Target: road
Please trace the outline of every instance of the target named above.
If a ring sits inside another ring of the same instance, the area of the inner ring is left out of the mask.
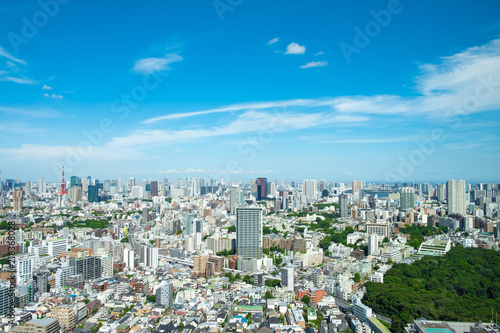
[[[335,299],[336,304],[341,308],[350,310],[351,308],[351,302],[343,300],[343,299],[336,297],[334,297]],[[391,318],[377,314],[374,313],[375,316],[380,319],[390,324],[392,324],[392,322]]]

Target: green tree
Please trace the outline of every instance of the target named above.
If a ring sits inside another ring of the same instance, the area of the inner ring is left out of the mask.
[[[307,305],[308,304],[310,303],[310,296],[308,295],[304,295],[301,299],[302,302]]]
[[[361,279],[361,277],[359,273],[355,273],[354,280],[356,283],[360,281]]]
[[[227,229],[228,231],[229,232],[236,232],[236,226],[231,226]]]

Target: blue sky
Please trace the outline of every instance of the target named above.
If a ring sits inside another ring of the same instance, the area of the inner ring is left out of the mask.
[[[92,176],[100,179],[121,177],[154,178],[202,177],[247,180],[262,176],[287,180],[311,178],[345,181],[358,178],[368,181],[441,181],[458,177],[470,181],[499,181],[500,31],[500,3],[496,1],[440,1],[268,1],[228,0],[206,1],[102,1],[52,0],[40,1],[11,0],[0,3],[0,168],[3,178],[37,179],[41,176],[58,180],[62,158],[66,161],[67,175]]]

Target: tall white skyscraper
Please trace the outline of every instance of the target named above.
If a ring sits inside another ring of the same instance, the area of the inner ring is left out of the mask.
[[[236,227],[237,255],[242,258],[262,258],[262,210],[259,208],[236,208]]]
[[[153,269],[158,267],[158,249],[159,248],[148,245],[143,245],[142,251],[143,253],[143,261],[144,265],[148,267]]]
[[[317,180],[309,179],[307,180],[303,180],[302,185],[303,187],[302,192],[306,199],[317,199],[318,195],[318,191]]]
[[[41,177],[38,184],[38,192],[39,194],[43,194],[47,193],[47,187],[45,177]]]
[[[352,194],[354,198],[360,198],[362,194],[363,185],[363,181],[353,180],[352,183]]]
[[[378,235],[374,233],[374,234],[369,235],[368,242],[368,255],[373,255],[377,253],[378,253]]]
[[[465,197],[466,185],[464,180],[449,180],[447,183],[447,197],[448,211],[448,215],[452,214],[456,214],[465,215],[466,211]]]
[[[240,186],[234,185],[230,187],[230,211],[233,216],[236,212],[236,208],[242,203],[241,200],[241,191],[239,187]]]
[[[123,253],[124,261],[128,270],[133,270],[135,266],[134,263],[135,254],[133,249],[125,248]]]
[[[293,266],[289,265],[287,265],[281,269],[281,283],[284,288],[289,291],[294,291],[294,270]]]

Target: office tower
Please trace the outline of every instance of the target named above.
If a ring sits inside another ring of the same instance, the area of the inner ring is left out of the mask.
[[[38,184],[38,192],[39,194],[43,194],[47,193],[47,187],[45,177],[41,177]]]
[[[8,332],[15,333],[60,333],[60,326],[58,320],[54,318],[43,318],[41,319],[32,319],[27,322],[23,325],[17,326]]]
[[[142,199],[144,196],[144,190],[142,186],[132,186],[131,189],[130,198],[133,199]]]
[[[237,255],[242,258],[262,258],[262,210],[259,208],[236,208],[236,231]]]
[[[352,191],[353,197],[357,198],[361,198],[362,197],[363,181],[352,180]]]
[[[390,233],[390,225],[387,223],[366,223],[366,228],[368,236],[369,235],[376,234],[382,238],[389,237]]]
[[[74,258],[69,259],[69,265],[75,267],[75,274],[81,274],[84,280],[93,280],[102,277],[102,271],[101,258],[94,256],[86,256],[88,257]]]
[[[256,182],[257,190],[257,200],[259,201],[264,199],[267,197],[268,191],[267,178],[257,178]]]
[[[496,234],[497,240],[500,240],[500,222],[497,222],[496,226],[497,228],[497,236]]]
[[[155,302],[157,306],[166,307],[170,307],[173,303],[173,284],[170,282],[166,283],[162,283],[156,290],[156,298]]]
[[[343,193],[339,196],[339,213],[341,218],[344,218],[348,216],[348,198],[347,194]]]
[[[403,187],[400,192],[400,208],[402,211],[413,210],[415,199],[415,192],[414,188],[408,187]]]
[[[66,284],[66,282],[71,275],[72,277],[75,273],[75,267],[73,266],[64,266],[60,268],[59,267],[56,271],[55,280],[55,287],[58,288],[64,287]]]
[[[452,214],[456,214],[465,215],[466,211],[465,198],[465,180],[449,180],[447,183],[447,197],[448,211],[448,215]]]
[[[89,203],[97,203],[99,202],[98,187],[97,185],[89,185],[88,187],[88,191],[87,195]]]
[[[378,236],[376,233],[372,233],[374,234],[369,235],[368,240],[368,255],[373,255],[378,253]]]
[[[242,204],[241,200],[241,196],[240,194],[241,192],[239,186],[235,185],[232,185],[230,189],[230,212],[233,216],[236,212],[236,208],[240,206]]]
[[[182,218],[183,229],[183,233],[185,236],[192,235],[194,231],[194,219],[196,218],[196,214],[195,214],[189,213],[191,214],[184,214]]]
[[[14,299],[14,293],[11,292],[10,287],[10,283],[5,281],[1,281],[0,284],[0,315],[6,315],[10,313],[10,307],[12,303],[13,305]]]
[[[303,180],[302,184],[303,186],[302,192],[303,194],[306,198],[308,200],[312,199],[313,200],[317,198],[317,180],[314,180],[310,179],[308,180]]]
[[[22,210],[23,204],[23,191],[21,190],[14,190],[13,193],[13,210],[17,211]]]
[[[134,259],[135,261],[135,253],[133,249],[125,248],[123,251],[124,263],[125,261],[126,266],[129,270],[133,270],[135,266],[134,263],[135,265]]]
[[[21,256],[16,256],[15,261],[16,259],[16,280],[18,284],[22,283],[26,283],[33,278],[33,255],[19,255]]]
[[[81,186],[81,181],[80,177],[76,176],[71,176],[70,179],[70,188],[73,188],[75,186]]]
[[[142,248],[142,252],[143,264],[148,267],[154,269],[158,267],[158,248],[152,246],[148,244],[143,244]]]
[[[293,266],[287,265],[281,269],[281,283],[282,287],[289,291],[294,291],[294,270]]]
[[[158,181],[152,181],[150,184],[150,191],[151,197],[159,196],[158,195]]]
[[[102,275],[104,277],[111,277],[113,274],[113,258],[111,257],[101,257]]]

